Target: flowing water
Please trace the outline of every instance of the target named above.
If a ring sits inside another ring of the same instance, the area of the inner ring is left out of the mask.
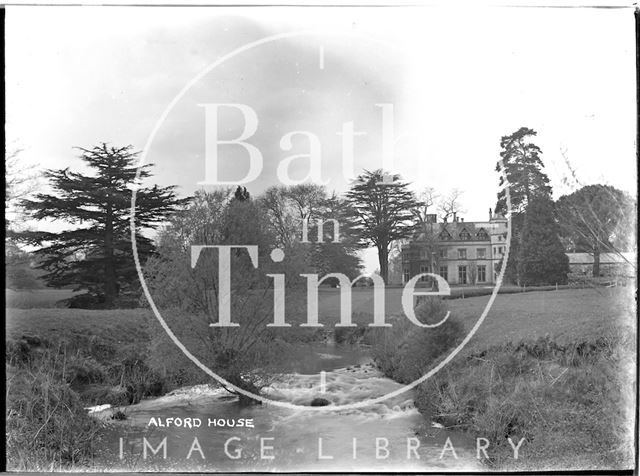
[[[235,398],[222,389],[203,385],[178,390],[160,398],[146,400],[123,409],[128,419],[108,425],[105,443],[110,454],[106,469],[190,471],[372,471],[380,472],[399,470],[426,471],[469,470],[480,469],[475,456],[474,443],[468,436],[434,427],[414,407],[412,390],[375,405],[349,410],[312,411],[282,408],[267,404],[240,407]],[[334,405],[354,403],[383,395],[402,386],[384,377],[371,365],[370,360],[360,349],[330,345],[310,346],[305,358],[298,360],[296,373],[287,374],[265,391],[269,398],[306,406],[316,397],[326,398]],[[180,418],[182,426],[158,427],[157,422],[167,423],[165,418]],[[192,425],[200,421],[200,427],[185,428],[186,418],[192,418]],[[238,427],[240,422],[252,421],[253,427]],[[160,444],[166,436],[166,457]],[[146,439],[147,459],[143,458]],[[160,448],[156,455],[151,451]]]

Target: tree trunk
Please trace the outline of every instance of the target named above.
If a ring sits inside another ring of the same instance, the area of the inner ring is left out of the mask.
[[[386,286],[388,282],[388,246],[378,246],[378,253],[380,270],[380,274]]]
[[[593,266],[593,277],[599,277],[600,275],[600,246],[596,245],[593,250],[593,255],[594,259]]]
[[[104,306],[109,309],[114,307],[118,292],[117,288],[116,275],[114,263],[113,224],[113,212],[110,204],[107,204],[105,231],[104,254],[104,267],[105,273],[104,280],[104,293],[105,301]]]

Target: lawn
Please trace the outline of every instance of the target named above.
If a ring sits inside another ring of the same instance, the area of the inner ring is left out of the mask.
[[[597,288],[551,291],[498,295],[486,318],[468,345],[472,348],[485,347],[519,341],[523,339],[532,340],[547,335],[560,344],[588,340],[620,331],[635,333],[635,304],[631,287],[625,288]],[[474,325],[489,300],[488,296],[474,298],[451,300],[449,306],[453,316],[460,316],[469,328]]]
[[[635,332],[635,311],[631,288],[612,288],[570,289],[498,295],[484,322],[468,345],[469,349],[496,345],[548,335],[558,342],[584,341],[622,329],[628,332]],[[35,335],[54,341],[80,339],[87,340],[99,338],[104,342],[117,348],[139,345],[148,340],[147,329],[149,319],[153,319],[151,312],[144,309],[122,310],[91,310],[51,308],[47,309],[8,309],[6,316],[7,337]],[[489,300],[489,296],[447,300],[453,317],[461,318],[469,330],[474,325]],[[373,298],[372,289],[353,289],[353,320],[362,326],[372,322]],[[321,290],[319,299],[320,321],[329,329],[339,318],[339,290]],[[402,289],[392,288],[386,290],[386,303],[387,315],[403,314],[400,302]],[[287,317],[290,322],[298,320]]]
[[[54,308],[46,309],[6,309],[6,332],[7,338],[20,338],[24,335],[43,338],[53,343],[64,342],[78,343],[81,347],[88,346],[102,346],[122,351],[128,347],[144,347],[148,341],[147,326],[148,320],[152,317],[151,312],[143,309],[125,310],[93,310]]]
[[[580,340],[585,337],[596,336],[621,328],[634,329],[635,305],[631,287],[602,288],[593,288],[552,290],[498,295],[485,320],[470,343],[475,346],[487,346],[525,339],[534,339],[548,334],[560,341]],[[478,319],[489,300],[489,296],[452,299],[446,302],[454,317],[459,316],[470,329]],[[352,292],[353,321],[361,325],[367,325],[372,322],[373,302],[373,291],[369,289],[355,288]],[[339,290],[328,289],[320,291],[319,307],[322,323],[336,323],[340,314],[339,299]],[[401,303],[402,288],[387,288],[385,296],[386,315],[403,315]]]
[[[17,291],[9,289],[5,289],[6,308],[13,308],[27,309],[40,308],[49,308],[58,307],[57,302],[71,297],[78,293],[73,292],[75,291],[64,289],[51,289],[23,290]]]

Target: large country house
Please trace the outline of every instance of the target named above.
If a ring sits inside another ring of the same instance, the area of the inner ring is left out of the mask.
[[[441,276],[451,285],[473,285],[492,284],[496,281],[498,265],[505,253],[508,221],[504,216],[493,214],[489,209],[489,220],[468,222],[454,214],[452,221],[437,222],[436,215],[428,215],[427,220],[409,243],[402,247],[402,280],[404,284],[415,276],[422,273],[433,273]],[[420,279],[425,285],[431,281],[428,276]]]

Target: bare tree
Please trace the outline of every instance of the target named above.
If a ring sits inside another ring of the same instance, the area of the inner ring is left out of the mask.
[[[12,227],[22,220],[22,208],[20,204],[21,200],[25,199],[38,188],[38,176],[35,165],[30,165],[22,163],[20,159],[20,155],[24,149],[17,148],[7,153],[5,157],[5,217],[11,216],[11,225],[6,217],[6,227]]]
[[[261,204],[258,200],[230,198],[228,189],[210,192],[197,191],[189,206],[171,218],[169,225],[159,234],[158,255],[146,262],[145,269],[148,284],[156,304],[163,312],[172,330],[190,349],[197,357],[205,362],[229,383],[242,390],[257,394],[277,376],[293,345],[285,341],[286,336],[277,329],[268,329],[267,324],[274,321],[274,296],[273,283],[266,275],[271,272],[285,274],[287,269],[299,267],[297,262],[291,263],[288,254],[283,263],[271,263],[267,257],[273,246],[274,238]],[[191,247],[195,245],[257,245],[260,268],[256,268],[247,250],[234,249],[231,259],[229,295],[221,296],[221,281],[217,271],[219,267],[219,254],[213,250],[202,250],[195,265],[191,266]],[[172,348],[163,331],[156,327],[154,339],[161,354]],[[287,312],[297,313],[302,310],[295,294],[287,290]],[[220,320],[224,309],[229,309],[231,322],[237,327],[210,326]],[[242,404],[254,403],[253,399],[235,390],[230,386],[224,386],[232,393],[237,394]]]
[[[294,213],[287,193],[285,187],[279,186],[273,186],[266,190],[260,200],[268,215],[269,221],[274,229],[276,236],[277,244],[285,248],[290,248],[296,238],[297,230],[300,226]]]
[[[326,190],[324,186],[315,184],[300,184],[285,188],[285,195],[295,206],[301,221],[310,219],[316,217],[326,197]]]
[[[303,222],[312,220],[321,216],[327,196],[326,190],[323,186],[315,184],[301,184],[293,186],[273,186],[267,189],[260,199],[263,206],[267,211],[269,220],[276,231],[278,242],[283,246],[288,247],[300,237]]]
[[[427,187],[418,194],[417,198],[419,202],[417,207],[413,211],[415,217],[420,224],[424,224],[428,222],[428,216],[432,210],[438,200],[439,196],[436,191],[434,187]]]
[[[355,224],[352,217],[353,213],[349,203],[335,194],[328,195],[325,187],[317,184],[301,184],[292,186],[273,186],[266,190],[263,196],[257,198],[266,213],[267,223],[273,230],[277,245],[283,249],[289,257],[296,256],[300,265],[306,264],[308,272],[325,273],[339,272],[354,277],[359,274],[361,261],[356,252],[359,248],[354,230]],[[288,284],[301,284],[300,277],[294,274],[286,277]],[[338,226],[320,227],[318,220],[322,223],[334,219]],[[319,231],[324,235],[323,239],[328,241],[321,244],[315,242]],[[307,229],[306,237],[307,241],[303,242],[303,226]]]
[[[22,200],[29,198],[31,194],[37,190],[38,184],[38,176],[35,165],[29,165],[22,162],[20,156],[23,150],[19,148],[13,148],[5,157],[5,270],[6,286],[13,289],[24,288],[35,289],[43,286],[38,274],[32,267],[33,256],[20,247],[15,234],[25,227],[25,216],[24,209],[21,204]]]
[[[440,213],[443,221],[447,221],[451,217],[458,214],[466,212],[466,209],[462,206],[462,202],[461,198],[463,193],[461,190],[454,188],[446,195],[439,200],[438,206],[438,210]]]

